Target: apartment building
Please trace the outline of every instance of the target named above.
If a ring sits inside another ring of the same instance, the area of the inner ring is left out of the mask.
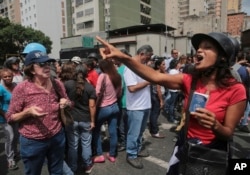
[[[178,37],[191,35],[196,33],[205,32],[203,33],[214,31],[222,32],[226,32],[227,12],[227,1],[217,0],[166,0],[166,24],[173,27],[177,29],[170,34],[174,36]]]
[[[1,0],[0,3],[0,17],[7,18],[14,23],[20,24],[21,23],[20,8],[20,4],[19,0]]]
[[[242,0],[228,0],[228,6],[227,4],[228,13],[237,13],[241,12],[241,8]]]
[[[72,14],[72,37],[61,38],[61,48],[66,49],[72,47],[88,47],[92,48],[98,46],[95,36],[98,35],[109,40],[111,42],[120,43],[118,42],[122,42],[116,39],[120,38],[125,45],[126,41],[122,39],[117,35],[114,35],[115,31],[118,34],[118,29],[125,30],[132,26],[149,25],[148,28],[152,27],[151,24],[161,24],[165,25],[165,0],[159,0],[155,1],[149,0],[105,0],[101,1],[97,0],[71,0]],[[137,36],[136,32],[130,33],[132,32],[127,31],[126,35],[132,35]],[[161,36],[163,32],[165,38],[165,36],[166,27],[160,26],[165,29],[161,34]],[[138,38],[133,37],[133,42],[136,43]],[[137,46],[131,46],[133,53]],[[162,45],[163,49],[166,44]],[[108,35],[113,33],[113,35]]]
[[[115,29],[142,24],[146,24],[165,23],[165,0],[159,0],[155,1],[149,0],[113,0],[105,0],[101,1],[97,0],[73,0],[71,4],[72,8],[72,35],[78,35],[87,34],[93,32],[113,30]]]

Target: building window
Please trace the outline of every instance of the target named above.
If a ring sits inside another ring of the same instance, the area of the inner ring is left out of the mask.
[[[84,23],[85,24],[85,28],[92,28],[93,26],[93,21],[89,21]]]
[[[128,52],[129,54],[130,50],[130,46],[129,45],[125,45],[125,50],[129,51]]]
[[[151,20],[152,19],[145,16],[141,15],[141,23],[144,24],[150,24]]]
[[[91,9],[86,9],[85,12],[85,16],[90,15],[94,13],[94,8],[89,8]]]
[[[75,3],[76,8],[77,7],[83,4],[83,0],[76,0]]]
[[[140,6],[141,8],[141,12],[144,13],[148,15],[150,15],[151,9],[151,8],[145,5],[141,4]]]
[[[76,18],[79,18],[84,16],[84,12],[82,11],[76,13]]]
[[[104,16],[110,16],[110,10],[111,9],[108,8],[104,9]]]
[[[93,1],[94,0],[85,0],[85,4],[86,3]]]
[[[84,28],[84,23],[82,22],[80,24],[79,22],[76,26],[78,31],[79,30]]]

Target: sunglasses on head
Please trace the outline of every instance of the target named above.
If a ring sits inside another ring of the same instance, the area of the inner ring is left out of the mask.
[[[52,65],[52,62],[44,62],[40,63],[35,63],[41,67],[50,66]]]

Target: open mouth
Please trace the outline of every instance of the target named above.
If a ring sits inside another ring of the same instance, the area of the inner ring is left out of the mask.
[[[196,56],[198,62],[201,62],[199,61],[203,60],[203,56],[199,55]]]

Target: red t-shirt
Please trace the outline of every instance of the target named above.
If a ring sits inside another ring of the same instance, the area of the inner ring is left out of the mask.
[[[98,76],[99,76],[97,72],[95,71],[97,70],[92,69],[94,70],[90,70],[88,73],[87,78],[90,83],[91,84],[95,87],[96,87]]]
[[[246,99],[246,94],[244,86],[240,83],[236,84],[222,89],[222,88],[211,91],[210,91],[208,100],[206,104],[205,108],[214,113],[215,113],[216,117],[216,119],[223,124],[226,113],[226,110],[228,106],[235,104],[241,101]],[[209,144],[215,137],[215,136],[212,130],[204,127],[199,124],[196,119],[192,118],[190,115],[190,119],[188,133],[188,138],[198,138],[205,144]],[[189,92],[190,94],[191,86],[192,76],[187,74],[184,74],[183,78],[184,88],[183,90],[185,95],[185,107],[186,109]],[[196,84],[195,92],[197,92],[205,94],[207,90],[200,80],[198,80]]]

